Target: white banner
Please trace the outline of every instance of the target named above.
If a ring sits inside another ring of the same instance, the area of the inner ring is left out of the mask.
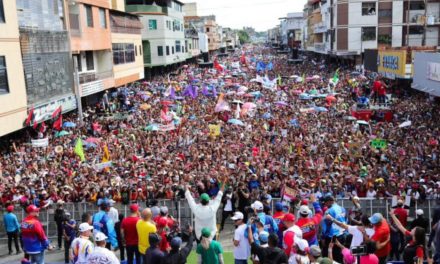
[[[173,122],[169,123],[171,124],[166,125],[162,125],[162,124],[158,126],[160,131],[170,131],[175,129],[175,126]]]
[[[427,79],[435,81],[439,81],[440,83],[440,63],[430,62],[428,62],[427,65]]]
[[[106,162],[100,163],[93,165],[93,168],[97,171],[101,171],[106,168],[111,167],[112,167],[112,161],[110,161]]]
[[[31,140],[32,147],[36,148],[41,147],[47,147],[49,142],[48,143],[48,138],[42,138],[44,139]]]

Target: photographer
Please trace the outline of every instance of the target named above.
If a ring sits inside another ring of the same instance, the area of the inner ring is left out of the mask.
[[[350,251],[349,249],[344,247],[336,238],[333,243],[332,241],[329,246],[329,258],[333,260],[332,251],[332,250],[335,244],[340,250],[341,250],[343,258],[343,263],[346,264],[354,264],[358,262],[356,258],[356,256],[360,256],[358,259],[360,263],[357,264],[376,264],[380,263],[378,258],[374,253],[376,250],[376,243],[373,241],[369,241],[364,244],[366,245],[361,246],[363,252],[360,253],[358,252],[355,253]]]
[[[193,235],[193,230],[191,226],[189,226],[188,233],[189,233],[189,237],[186,246],[182,248],[180,248],[182,243],[182,239],[181,238],[176,236],[177,237],[172,238],[170,243],[171,249],[169,253],[167,254],[162,263],[165,264],[185,264],[189,255],[191,252],[193,245],[194,236]]]

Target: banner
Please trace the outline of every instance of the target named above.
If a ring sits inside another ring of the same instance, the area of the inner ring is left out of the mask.
[[[172,121],[172,123],[165,125],[161,125],[163,124],[158,125],[159,131],[164,131],[162,132],[170,131],[175,129],[175,125]]]
[[[221,132],[221,126],[219,125],[210,124],[208,125],[210,133],[209,134],[210,136],[215,137],[219,136]]]
[[[31,140],[32,147],[36,148],[41,147],[47,147],[49,142],[48,139],[49,138],[42,138],[44,139]]]
[[[289,187],[285,186],[283,192],[283,200],[290,201],[294,200],[296,198],[297,192],[297,191]]]
[[[392,51],[379,51],[378,58],[378,72],[388,78],[393,79],[397,77],[406,78],[406,64],[407,54],[406,50],[394,50]]]
[[[385,149],[387,145],[387,144],[386,140],[382,139],[375,139],[371,141],[371,146],[377,149]]]
[[[112,167],[112,161],[110,161],[106,162],[100,163],[93,165],[93,168],[97,171],[101,171],[109,167]]]

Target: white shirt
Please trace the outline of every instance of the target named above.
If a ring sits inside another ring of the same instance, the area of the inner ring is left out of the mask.
[[[71,249],[70,254],[71,259],[72,259],[74,264],[87,264],[87,257],[93,252],[94,248],[94,246],[92,242],[87,238],[81,237],[82,236],[79,237],[74,239],[72,242],[70,249]]]
[[[217,230],[216,217],[216,213],[220,205],[223,194],[223,192],[219,191],[215,199],[210,201],[208,205],[205,206],[201,204],[196,204],[193,197],[192,197],[190,192],[186,190],[185,195],[192,212],[195,216],[195,226],[194,230],[197,238],[201,238],[201,230],[206,227],[211,231],[211,235],[210,240],[216,235]]]
[[[364,239],[363,240],[363,235],[361,231],[359,230],[358,226],[348,226],[348,232],[353,235],[351,243],[350,248],[356,247],[361,245]],[[374,233],[374,229],[370,228],[366,228],[365,231],[368,236],[369,237],[371,238]]]
[[[291,255],[288,260],[288,264],[296,264],[298,263],[296,257],[300,258],[301,262],[301,264],[310,264],[310,261],[308,257],[306,256],[304,256],[296,254],[291,254]]]
[[[117,209],[113,207],[111,207],[107,213],[108,216],[111,220],[112,218],[113,223],[115,223],[115,224],[119,222],[119,214]]]
[[[226,203],[224,208],[224,211],[231,212],[233,209],[232,208],[231,195],[227,195],[228,200],[227,198]]]
[[[376,197],[376,191],[374,190],[370,191],[369,189],[366,194],[366,197],[372,199]]]
[[[250,245],[248,240],[249,239],[245,237],[245,231],[247,226],[246,224],[242,224],[235,229],[234,236],[234,240],[239,242],[239,246],[234,246],[234,252],[233,250],[234,255],[234,259],[241,260],[246,260],[249,258],[250,254]]]
[[[96,247],[93,252],[87,259],[87,263],[92,264],[120,264],[119,260],[117,258],[113,252],[103,247]]]

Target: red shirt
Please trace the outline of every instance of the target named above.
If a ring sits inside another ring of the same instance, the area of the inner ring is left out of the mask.
[[[138,217],[129,216],[129,217],[124,218],[121,224],[121,229],[125,230],[124,231],[124,237],[127,246],[133,246],[138,245],[138,235],[136,227],[137,222],[141,219]]]
[[[420,258],[421,259],[425,258],[424,257],[424,251],[422,246],[418,246],[416,249],[416,257]],[[411,232],[407,230],[406,230],[405,234],[406,236],[410,236],[411,238]],[[411,245],[415,244],[414,243],[414,241],[412,240],[408,243]]]
[[[167,236],[165,231],[160,232],[161,240],[159,244],[159,247],[162,252],[166,252],[169,247],[170,249],[170,245],[167,239]]]
[[[381,87],[382,87],[382,83],[379,81],[375,81],[373,84],[373,90],[374,92],[378,92]]]
[[[375,226],[374,229],[374,234],[371,238],[371,240],[378,242],[383,242],[387,240],[390,236],[390,229],[388,224],[386,220],[382,220],[380,224]],[[389,255],[391,249],[391,245],[389,241],[384,247],[378,250],[377,249],[375,253],[379,258],[381,257],[385,257]]]
[[[397,217],[402,225],[402,226],[406,227],[407,226],[407,222],[408,212],[406,209],[402,208],[399,207],[394,210],[394,213]]]

